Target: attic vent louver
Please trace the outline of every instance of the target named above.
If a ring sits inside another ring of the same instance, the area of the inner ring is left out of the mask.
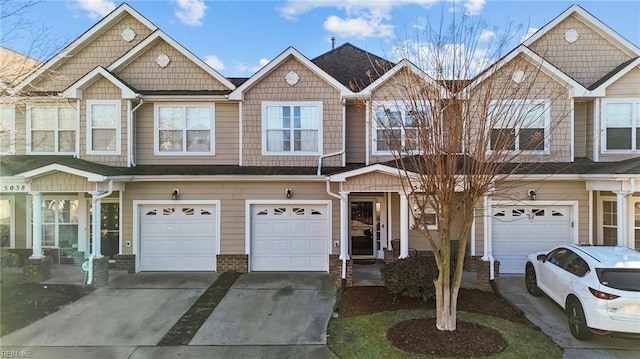
[[[574,29],[570,29],[565,33],[564,37],[567,42],[571,44],[572,43],[576,42],[578,40],[579,36],[578,32]]]
[[[291,86],[293,86],[298,83],[299,79],[300,79],[299,75],[295,72],[294,71],[290,71],[285,77],[286,82]]]
[[[156,59],[156,64],[162,68],[165,68],[169,64],[171,60],[170,60],[169,56],[164,53],[161,53]]]
[[[121,33],[122,38],[127,42],[129,42],[133,41],[136,36],[136,35],[135,31],[128,27]]]

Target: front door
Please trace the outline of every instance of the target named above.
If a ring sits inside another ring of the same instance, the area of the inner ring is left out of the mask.
[[[119,203],[102,203],[101,208],[101,248],[103,256],[108,256],[112,259],[114,259],[115,255],[119,253]]]
[[[377,231],[376,210],[375,201],[371,200],[360,200],[356,201],[351,201],[350,224],[351,246],[351,254],[355,256],[374,256],[377,237]]]

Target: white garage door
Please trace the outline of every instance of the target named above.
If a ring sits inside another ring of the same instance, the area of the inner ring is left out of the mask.
[[[546,251],[557,245],[571,243],[573,235],[571,210],[571,206],[510,206],[493,208],[493,224],[492,228],[493,246],[493,257],[500,261],[500,273],[524,273],[527,254],[538,251]]]
[[[142,205],[139,210],[140,216],[140,265],[142,271],[216,271],[216,239],[217,217],[215,205],[172,205]]]
[[[251,271],[328,271],[329,216],[327,204],[319,205],[251,205],[251,248],[250,259]]]

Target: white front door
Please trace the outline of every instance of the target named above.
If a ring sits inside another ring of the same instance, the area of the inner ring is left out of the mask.
[[[217,215],[217,209],[215,204],[204,205],[200,204],[155,204],[153,205],[141,205],[139,209],[140,237],[140,270],[145,271],[216,271]]]
[[[500,273],[524,273],[527,255],[533,252],[550,250],[554,247],[561,244],[573,243],[572,212],[570,206],[538,206],[525,205],[521,206],[513,206],[497,207],[492,209],[492,227],[493,257],[500,261]]]
[[[328,204],[255,204],[251,206],[250,242],[250,271],[328,271],[329,267],[330,216]]]

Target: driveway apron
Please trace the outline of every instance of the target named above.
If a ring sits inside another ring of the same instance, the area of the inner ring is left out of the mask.
[[[208,287],[216,280],[218,274],[198,272],[184,273],[155,273],[141,273],[121,276],[106,286],[97,290],[56,312],[32,324],[0,339],[1,346],[61,346],[139,346],[156,345],[160,340]]]
[[[248,273],[238,279],[192,340],[189,345],[317,345],[326,344],[326,330],[336,299],[334,276],[326,273]]]

